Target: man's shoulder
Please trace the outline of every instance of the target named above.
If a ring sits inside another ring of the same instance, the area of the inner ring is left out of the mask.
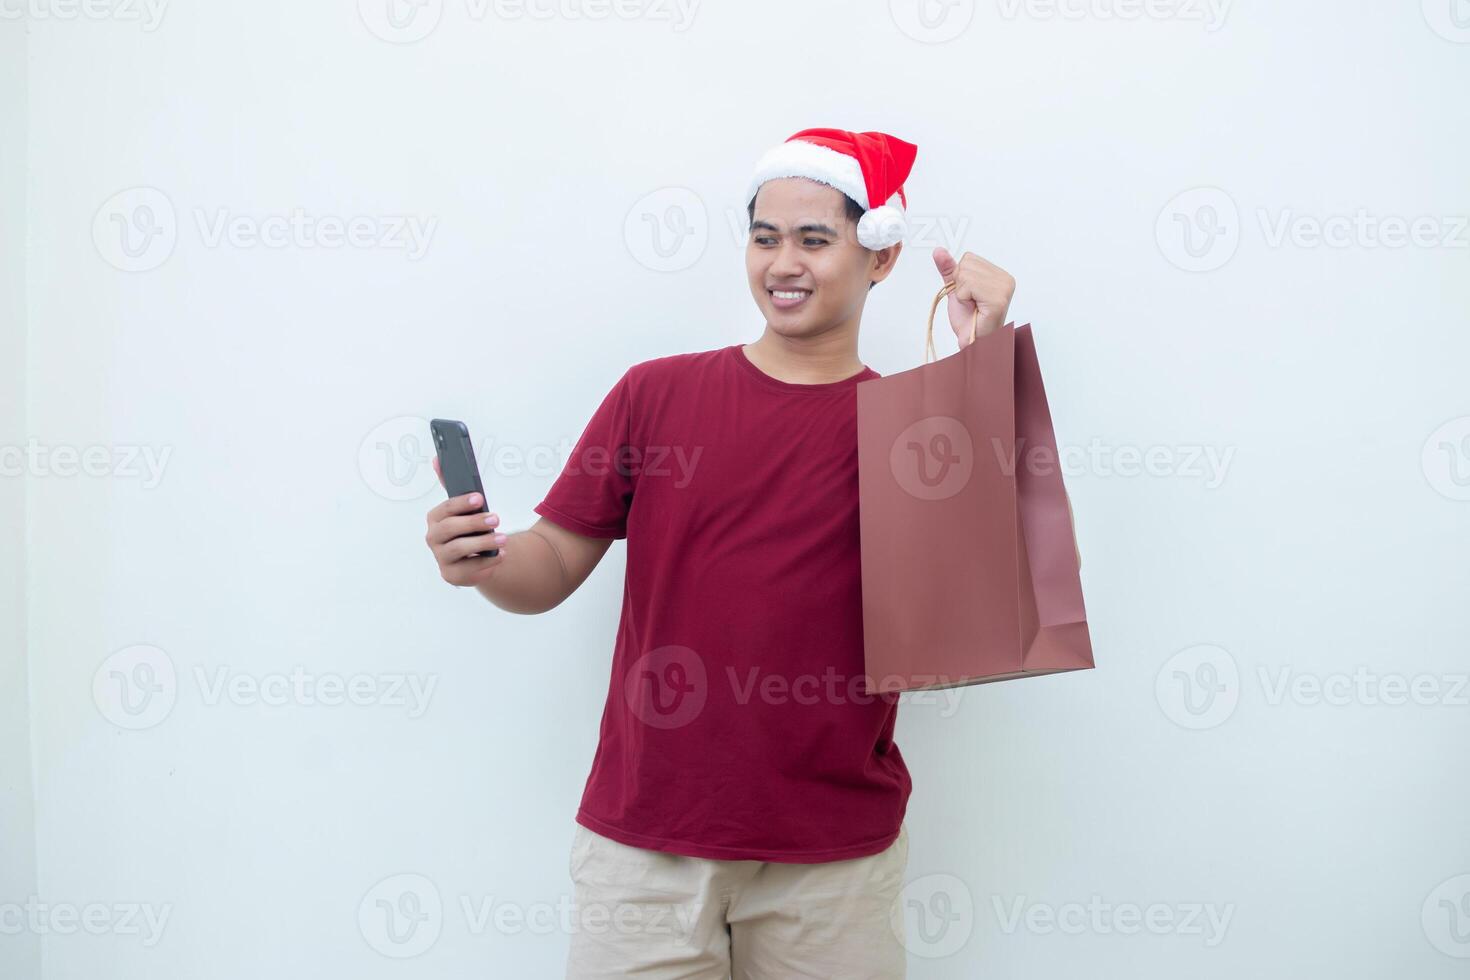
[[[728,355],[729,347],[721,347],[707,350],[666,355],[637,362],[627,369],[627,376],[630,382],[637,384],[647,383],[664,384],[680,379],[686,379],[700,376]]]

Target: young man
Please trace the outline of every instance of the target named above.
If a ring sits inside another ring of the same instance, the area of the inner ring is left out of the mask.
[[[494,534],[499,518],[472,513],[480,501],[455,497],[429,512],[427,540],[447,582],[473,587],[508,612],[537,613],[556,607],[586,579],[614,539],[627,539],[625,593],[599,743],[578,813],[570,864],[579,916],[568,966],[568,978],[902,978],[906,954],[889,919],[906,869],[909,775],[893,737],[898,696],[864,694],[857,479],[856,384],[880,376],[858,359],[859,322],[870,287],[890,275],[902,247],[906,181],[918,148],[884,133],[803,129],[762,156],[747,190],[751,218],[747,277],[766,326],[756,342],[653,359],[630,367],[604,398],[527,532]],[[1004,271],[972,254],[957,262],[941,247],[932,255],[941,279],[958,283],[948,302],[951,324],[963,344],[978,305],[983,333],[1004,322],[1015,283]],[[497,546],[496,558],[470,557]]]

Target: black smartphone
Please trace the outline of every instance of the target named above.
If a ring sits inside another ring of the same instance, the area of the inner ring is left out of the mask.
[[[467,427],[461,420],[436,419],[430,421],[431,432],[445,488],[449,497],[455,497],[474,492],[479,493],[481,500],[480,513],[488,513],[489,509]],[[477,553],[474,557],[496,557],[500,553],[498,549]]]

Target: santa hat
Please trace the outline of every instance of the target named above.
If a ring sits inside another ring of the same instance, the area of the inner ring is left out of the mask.
[[[906,232],[904,181],[908,178],[918,147],[882,132],[853,132],[829,128],[813,128],[800,131],[766,152],[758,162],[748,187],[747,204],[754,200],[760,185],[769,180],[788,177],[804,177],[832,186],[858,203],[865,211],[857,226],[857,239],[865,248],[876,250],[901,242]]]

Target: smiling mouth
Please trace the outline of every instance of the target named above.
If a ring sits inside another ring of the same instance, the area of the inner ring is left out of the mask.
[[[773,304],[780,309],[789,309],[802,304],[811,294],[811,290],[792,290],[768,289],[767,293],[771,296]]]

